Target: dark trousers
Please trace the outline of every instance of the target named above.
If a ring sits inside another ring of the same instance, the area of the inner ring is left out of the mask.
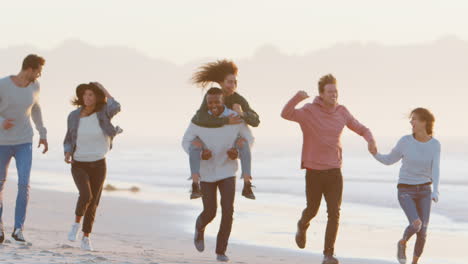
[[[307,170],[306,172],[306,188],[307,206],[303,211],[299,224],[302,228],[306,228],[309,226],[309,222],[316,216],[319,209],[322,198],[324,196],[327,206],[328,220],[326,229],[324,249],[323,253],[326,255],[334,255],[334,245],[336,240],[339,224],[340,208],[342,200],[343,184],[342,174],[340,169],[320,170]]]
[[[217,190],[218,188],[221,196],[222,219],[217,237],[216,252],[218,254],[224,254],[227,248],[228,242],[232,227],[236,181],[235,176],[215,182],[201,182],[201,186],[203,206],[203,211],[199,216],[197,220],[197,228],[202,232],[208,224],[215,218],[217,210]]]
[[[83,162],[73,161],[71,168],[72,175],[79,192],[79,197],[77,203],[75,212],[76,216],[84,216],[84,219],[82,231],[85,233],[91,233],[95,217],[96,210],[99,203],[106,175],[106,163],[105,159],[93,162]]]

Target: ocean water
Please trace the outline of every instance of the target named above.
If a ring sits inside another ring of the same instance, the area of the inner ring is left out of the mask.
[[[361,257],[393,260],[393,248],[407,224],[406,218],[399,206],[396,194],[396,184],[398,176],[399,164],[388,166],[381,165],[364,151],[345,151],[343,168],[344,182],[344,192],[340,232],[348,235],[339,236],[337,243],[340,256],[363,258]],[[241,243],[271,246],[295,250],[294,236],[297,220],[305,205],[304,171],[299,168],[300,160],[300,144],[281,147],[261,144],[255,146],[253,153],[253,176],[257,200],[253,201],[243,198],[240,194],[243,182],[238,179],[238,194],[236,198],[235,223],[231,241]],[[144,202],[159,202],[189,205],[191,209],[186,212],[186,229],[189,235],[193,230],[193,223],[202,209],[201,200],[188,200],[191,182],[186,180],[189,175],[188,157],[179,144],[169,144],[129,145],[116,146],[108,155],[108,173],[107,182],[121,188],[137,186],[142,189],[139,193],[119,192],[106,192],[104,196],[122,196]],[[444,246],[455,252],[462,242],[468,243],[468,165],[465,161],[467,157],[459,154],[444,153],[441,163],[441,182],[439,203],[433,205],[430,227],[430,236],[438,237],[437,241],[427,242],[433,247]],[[53,150],[47,156],[35,153],[32,178],[32,188],[42,188],[67,192],[76,192],[69,166],[63,162],[63,154],[58,150]],[[326,224],[326,208],[324,202],[312,226],[316,227],[309,233],[309,239],[313,242],[310,251],[320,253],[323,242],[324,228]],[[459,255],[455,254],[448,256],[443,252],[428,254],[429,264],[442,260],[446,263],[464,263]],[[219,216],[207,230],[207,235],[215,238],[219,222]],[[15,176],[16,171],[12,165],[9,172]]]

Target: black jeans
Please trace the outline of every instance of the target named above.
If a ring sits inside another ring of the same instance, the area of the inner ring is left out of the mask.
[[[75,212],[76,216],[84,216],[84,219],[82,231],[85,233],[91,233],[97,207],[99,203],[106,175],[106,163],[105,159],[93,162],[81,162],[75,161],[72,163],[71,170],[75,183],[79,191],[79,197],[77,203]]]
[[[232,227],[234,208],[234,204],[236,181],[235,176],[215,182],[201,182],[201,186],[203,206],[203,211],[198,217],[196,225],[198,230],[203,231],[208,224],[215,218],[217,210],[217,190],[218,188],[221,196],[222,219],[217,237],[216,252],[218,254],[224,254],[227,248],[228,242]]]
[[[325,237],[324,251],[322,252],[326,255],[334,255],[334,245],[336,240],[339,224],[340,208],[342,200],[343,184],[341,169],[319,170],[308,170],[306,172],[306,188],[307,206],[303,211],[299,224],[301,227],[306,229],[309,225],[309,223],[316,215],[319,209],[322,198],[324,195],[327,206],[328,219]]]

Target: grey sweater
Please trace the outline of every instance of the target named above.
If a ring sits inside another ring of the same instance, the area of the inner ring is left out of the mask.
[[[39,97],[40,87],[37,81],[31,83],[26,87],[19,87],[14,84],[10,76],[0,79],[0,145],[14,145],[26,143],[32,143],[33,133],[31,122],[31,117],[35,125],[35,126],[39,133],[41,139],[46,139],[47,131],[43,123],[41,109],[39,103]],[[6,131],[3,127],[3,123],[5,119],[13,119],[14,126]]]
[[[434,195],[438,196],[439,192],[440,157],[441,147],[439,141],[434,138],[425,143],[417,141],[412,135],[408,135],[401,138],[391,152],[388,155],[378,154],[374,156],[377,160],[386,165],[390,165],[402,160],[402,164],[399,175],[399,183],[413,185],[422,184],[432,182]]]

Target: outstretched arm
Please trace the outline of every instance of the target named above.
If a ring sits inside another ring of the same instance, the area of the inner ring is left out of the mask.
[[[394,147],[390,153],[385,155],[383,154],[377,153],[374,157],[375,159],[383,164],[387,165],[391,165],[396,163],[397,162],[402,159],[403,155],[403,149],[402,151],[403,145],[402,139],[401,138],[395,147]]]

